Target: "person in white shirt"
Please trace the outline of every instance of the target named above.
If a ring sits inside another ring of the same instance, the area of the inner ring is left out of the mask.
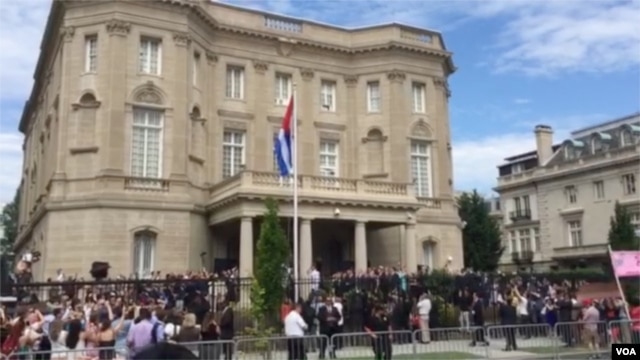
[[[295,360],[306,359],[306,353],[304,345],[304,338],[305,331],[308,327],[301,315],[302,307],[300,303],[296,303],[295,308],[284,318],[284,330],[287,338],[288,356],[288,360]]]
[[[343,333],[344,329],[344,319],[343,308],[342,299],[338,297],[334,297],[334,306],[338,311],[340,315],[340,319],[337,324],[337,326],[336,333],[339,334]],[[337,350],[338,349],[342,348],[342,338],[337,336],[337,340],[336,343],[332,345],[335,346]]]
[[[518,301],[516,308],[519,320],[519,325],[525,325],[530,324],[530,319],[528,305],[529,305],[528,300],[528,291],[524,291],[524,295],[517,293]],[[520,332],[521,336],[526,339],[531,337],[530,331],[531,329],[525,326],[522,326]]]
[[[316,295],[319,289],[321,280],[321,275],[319,271],[314,267],[311,267],[309,271],[309,282],[311,289],[311,296]]]
[[[418,313],[420,322],[421,335],[421,339],[423,343],[429,343],[430,341],[429,316],[432,308],[432,304],[430,299],[427,294],[423,294],[420,298],[420,300],[417,304]]]

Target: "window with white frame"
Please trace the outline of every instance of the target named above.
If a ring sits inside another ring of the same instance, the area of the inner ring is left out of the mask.
[[[98,35],[89,35],[85,37],[85,73],[94,73],[97,71],[98,41]]]
[[[541,250],[541,243],[540,230],[538,227],[534,227],[532,230],[534,241],[534,247],[533,251],[538,252],[542,251]]]
[[[200,53],[196,52],[195,51],[193,58],[193,66],[192,70],[193,76],[192,82],[193,80],[193,85],[196,86],[198,85],[198,80],[200,69],[201,58]]]
[[[622,176],[623,189],[624,195],[632,195],[636,194],[636,181],[635,174],[631,173],[632,174],[626,174]]]
[[[226,74],[226,97],[233,99],[244,99],[244,77],[245,72],[243,67],[231,65],[227,67]]]
[[[417,196],[422,197],[432,197],[431,180],[431,167],[430,146],[427,141],[413,140],[411,142],[410,156],[411,166],[411,174],[415,187]]]
[[[510,244],[509,242],[510,248],[510,252],[512,253],[519,252],[517,235],[516,231],[510,231],[509,236]]]
[[[600,138],[596,137],[593,137],[591,140],[592,153],[595,154],[602,151],[603,149],[603,144]]]
[[[564,159],[567,160],[573,160],[575,157],[575,153],[574,148],[568,145],[565,145],[563,150],[564,154]]]
[[[426,242],[424,243],[423,244],[423,253],[424,265],[429,269],[433,269],[434,267],[434,244],[430,242]]]
[[[156,236],[154,233],[147,231],[139,232],[134,235],[133,267],[134,272],[138,275],[139,278],[150,278],[152,273],[154,270],[155,246],[156,242]]]
[[[575,186],[571,185],[565,187],[565,192],[567,200],[569,204],[575,204],[577,201],[577,189]]]
[[[530,229],[521,229],[518,234],[519,238],[520,245],[520,249],[522,252],[527,251],[532,251],[531,244],[531,242]]]
[[[287,105],[289,101],[292,91],[292,86],[291,75],[287,74],[280,73],[276,73],[275,78],[275,101],[276,105]]]
[[[414,82],[412,85],[412,105],[414,113],[423,113],[426,111],[425,100],[426,89],[425,84],[421,83]]]
[[[633,145],[633,137],[631,131],[628,129],[622,129],[620,133],[620,142],[621,146],[628,146]]]
[[[367,83],[367,112],[380,112],[380,102],[381,98],[380,93],[380,85],[379,81],[372,81]]]
[[[161,178],[162,151],[163,119],[164,115],[162,111],[142,108],[134,108],[133,113],[132,147],[131,162],[131,175],[135,177],[156,178]]]
[[[336,111],[336,82],[328,80],[321,80],[321,89],[320,98],[321,110],[325,111],[329,111],[333,112]]]
[[[597,200],[601,200],[605,198],[605,194],[604,181],[600,180],[599,181],[595,181],[593,184],[594,190],[594,198]]]
[[[568,233],[569,239],[569,247],[575,247],[582,246],[583,241],[582,234],[582,228],[580,220],[573,220],[567,222]]]
[[[225,130],[223,136],[223,178],[229,178],[244,170],[245,162],[245,132],[238,130]]]
[[[273,163],[273,171],[278,172],[280,172],[278,161],[275,150],[275,147],[278,142],[278,133],[276,132],[273,137],[273,145],[272,149]]]
[[[320,143],[319,155],[320,159],[320,172],[321,176],[332,177],[338,177],[339,163],[339,145],[337,141],[333,140],[321,140]]]
[[[157,39],[143,37],[140,41],[139,58],[139,72],[145,74],[156,75],[160,75],[161,73],[162,45],[161,40]]]
[[[524,168],[522,163],[515,163],[517,164],[513,164],[511,167],[512,174],[517,174],[523,172]]]
[[[629,221],[632,223],[636,230],[640,230],[640,211],[632,211],[634,212],[630,212],[630,216],[631,220]]]

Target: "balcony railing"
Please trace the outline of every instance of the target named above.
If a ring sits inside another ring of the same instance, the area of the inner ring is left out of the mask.
[[[520,221],[527,221],[531,220],[531,210],[529,209],[517,209],[519,210],[511,211],[510,214],[510,219],[515,222]]]
[[[517,264],[521,263],[520,262],[520,253],[518,252],[512,252],[511,255],[512,261]]]
[[[340,198],[353,196],[354,198],[381,201],[412,202],[419,206],[412,184],[374,181],[331,177],[300,175],[297,180],[297,184],[300,196],[320,196]],[[210,188],[210,202],[216,202],[233,195],[241,193],[249,193],[260,196],[291,196],[294,183],[293,177],[281,177],[277,173],[252,171],[244,171],[219,183]]]
[[[590,245],[586,245],[565,247],[558,247],[553,249],[553,257],[557,259],[579,258],[583,258],[605,256],[607,253],[607,244],[594,244]]]
[[[520,253],[520,256],[521,262],[526,263],[531,263],[533,260],[534,256],[534,252],[530,250],[525,250]]]

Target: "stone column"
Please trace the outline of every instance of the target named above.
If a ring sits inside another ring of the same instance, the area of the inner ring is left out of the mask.
[[[415,224],[411,223],[405,224],[405,242],[406,260],[406,264],[407,272],[412,273],[417,272],[417,253]]]
[[[169,177],[173,179],[182,179],[186,178],[187,168],[187,155],[189,150],[187,140],[187,131],[190,120],[187,115],[192,111],[188,108],[189,104],[189,97],[191,86],[191,77],[189,76],[190,52],[191,37],[189,33],[177,32],[173,34],[174,46],[174,63],[168,66],[173,65],[175,91],[171,103],[173,107],[173,125],[166,127],[171,129],[171,154],[171,163]]]
[[[123,145],[127,128],[125,105],[127,101],[127,68],[122,61],[123,54],[127,54],[128,42],[127,38],[132,24],[119,20],[109,20],[106,25],[106,30],[109,35],[108,40],[108,51],[104,64],[99,64],[101,74],[98,78],[106,80],[105,87],[108,91],[104,100],[105,111],[101,113],[103,121],[98,130],[102,137],[98,142],[105,149],[104,153],[100,150],[101,172],[108,174],[121,174],[127,171],[124,167],[125,152],[129,151],[128,147]]]
[[[301,219],[300,227],[299,248],[300,253],[299,254],[300,258],[299,267],[299,271],[300,277],[305,277],[307,272],[313,264],[312,261],[313,257],[312,238],[312,228],[310,219]]]
[[[367,269],[367,251],[366,228],[366,223],[362,221],[357,221],[355,227],[355,252],[354,250],[355,270],[358,271],[363,271]]]
[[[250,217],[241,217],[240,236],[240,243],[239,250],[240,254],[239,265],[239,273],[241,278],[251,277],[253,274],[253,252],[254,248],[253,227],[253,219]]]

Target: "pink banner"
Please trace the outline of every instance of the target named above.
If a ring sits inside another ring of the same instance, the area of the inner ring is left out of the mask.
[[[612,265],[615,275],[620,278],[623,277],[635,277],[640,276],[640,251],[612,251],[611,254]]]

